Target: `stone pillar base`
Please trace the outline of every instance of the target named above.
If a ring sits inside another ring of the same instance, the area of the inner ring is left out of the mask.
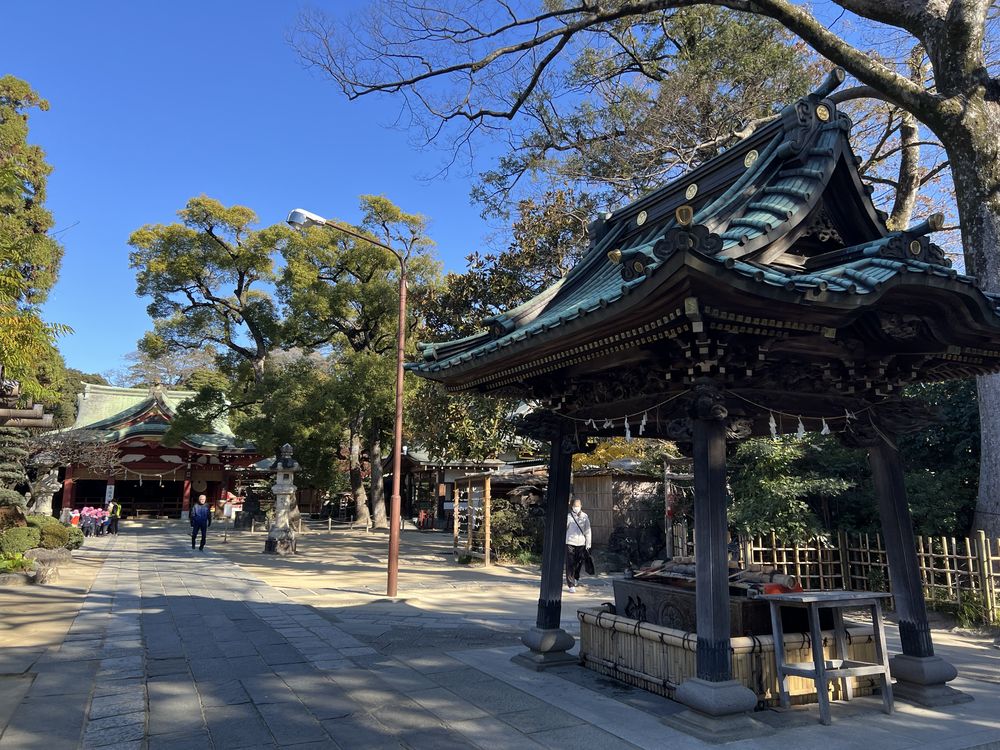
[[[934,707],[973,701],[972,697],[945,684],[957,676],[957,669],[939,656],[923,657],[898,655],[890,658],[890,673],[896,681],[893,687],[893,694],[897,698],[926,707]]]
[[[293,555],[296,551],[296,535],[289,527],[288,529],[272,530],[265,541],[264,553],[277,554],[283,556]]]
[[[665,724],[707,742],[723,743],[746,738],[772,734],[774,729],[752,718],[748,712],[753,710],[757,703],[756,695],[741,683],[734,680],[715,682],[694,678],[683,681],[674,693],[674,700],[689,707],[686,711],[662,719]]]
[[[691,678],[684,681],[675,691],[674,700],[700,713],[715,716],[720,716],[743,713],[753,710],[757,703],[756,695],[739,681],[733,680],[716,682],[695,678]]]
[[[579,658],[566,653],[575,643],[575,639],[570,635],[560,628],[544,629],[533,627],[522,636],[521,641],[530,650],[513,656],[512,661],[523,666],[539,671],[555,666],[577,663]]]
[[[753,737],[762,737],[774,733],[774,729],[756,720],[748,714],[757,706],[757,696],[741,682],[730,680],[723,682],[711,682],[694,677],[681,683],[674,693],[674,700],[688,706],[688,710],[663,719],[664,724],[706,742],[721,743]]]

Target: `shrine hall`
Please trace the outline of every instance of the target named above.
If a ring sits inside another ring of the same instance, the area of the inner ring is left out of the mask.
[[[71,465],[65,468],[62,493],[62,507],[78,508],[103,504],[111,496],[121,504],[124,516],[153,516],[186,517],[192,498],[205,493],[210,504],[219,505],[238,493],[240,478],[261,458],[253,445],[236,439],[224,417],[216,419],[210,433],[186,435],[177,446],[165,446],[162,441],[181,403],[195,395],[194,391],[172,390],[157,386],[149,388],[126,388],[86,383],[77,398],[77,415],[74,424],[65,432],[85,432],[88,436],[118,446],[121,467],[111,476],[102,475],[82,465]]]
[[[920,582],[911,520],[895,436],[930,424],[937,416],[928,406],[902,394],[908,384],[971,377],[1000,370],[1000,298],[982,291],[976,279],[958,272],[931,236],[943,226],[938,214],[902,230],[890,230],[861,174],[850,142],[851,122],[830,96],[845,77],[835,69],[817,90],[784,109],[775,119],[714,158],[626,206],[596,218],[590,226],[590,247],[567,275],[523,305],[489,319],[486,331],[459,340],[421,345],[412,373],[444,384],[448,390],[512,396],[536,405],[519,423],[521,433],[550,443],[545,542],[536,627],[522,638],[529,650],[519,659],[536,668],[564,662],[574,639],[560,628],[565,525],[573,454],[587,450],[591,438],[618,436],[668,439],[693,458],[697,618],[696,667],[671,694],[698,715],[715,717],[749,711],[757,699],[733,673],[729,623],[726,445],[750,437],[815,430],[866,450],[872,470],[903,652],[890,660],[898,696],[929,706],[967,699],[947,685],[956,669],[935,654]]]

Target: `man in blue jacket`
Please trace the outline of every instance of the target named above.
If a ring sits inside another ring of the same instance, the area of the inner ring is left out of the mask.
[[[194,549],[197,535],[200,529],[201,537],[199,550],[204,550],[207,530],[211,523],[211,508],[207,504],[207,500],[206,495],[202,494],[198,496],[197,503],[190,511],[190,520],[192,528],[191,543],[192,549]]]

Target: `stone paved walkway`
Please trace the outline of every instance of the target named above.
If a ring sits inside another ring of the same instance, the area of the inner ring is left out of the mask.
[[[373,601],[349,607],[312,606],[296,601],[219,554],[189,550],[182,525],[126,529],[119,538],[94,540],[87,555],[104,555],[102,567],[59,646],[0,652],[0,750],[83,748],[159,749],[164,748],[408,748],[412,750],[566,748],[595,750],[678,749],[711,747],[662,725],[661,718],[680,709],[676,704],[572,666],[537,675],[511,663],[513,629],[520,617],[504,618],[502,602],[474,617],[437,616],[402,602]],[[812,711],[764,712],[780,731],[776,736],[726,746],[735,750],[761,750],[778,747],[887,748],[1000,748],[1000,701],[988,665],[983,675],[960,686],[976,695],[976,702],[935,712],[901,706],[896,716],[881,716],[874,700],[838,706],[833,727],[819,727]],[[987,666],[993,655],[973,655],[973,661]],[[473,630],[474,644],[456,635]],[[442,641],[428,640],[432,633],[444,634]]]

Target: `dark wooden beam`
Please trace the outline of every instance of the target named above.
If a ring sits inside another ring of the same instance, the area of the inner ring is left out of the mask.
[[[565,421],[549,420],[550,453],[540,589],[535,626],[522,636],[522,642],[529,650],[514,657],[514,661],[535,670],[576,662],[577,658],[567,653],[576,640],[561,628],[561,604],[563,571],[566,557],[566,521],[569,505],[572,457],[579,447],[574,434],[570,432]]]
[[[696,570],[697,659],[697,677],[714,682],[726,681],[732,678],[730,651],[730,631],[726,499],[726,442],[725,423],[716,419],[694,419],[693,457],[694,461],[694,507]]]
[[[562,578],[566,555],[566,517],[568,512],[571,480],[572,453],[565,444],[565,436],[561,434],[551,442],[543,546],[543,553],[540,588],[536,621],[536,626],[541,629],[559,628],[561,619]]]
[[[891,586],[898,618],[902,650],[905,655],[923,657],[935,655],[927,617],[910,511],[907,502],[902,464],[897,448],[881,436],[869,449],[869,454],[889,568]]]

